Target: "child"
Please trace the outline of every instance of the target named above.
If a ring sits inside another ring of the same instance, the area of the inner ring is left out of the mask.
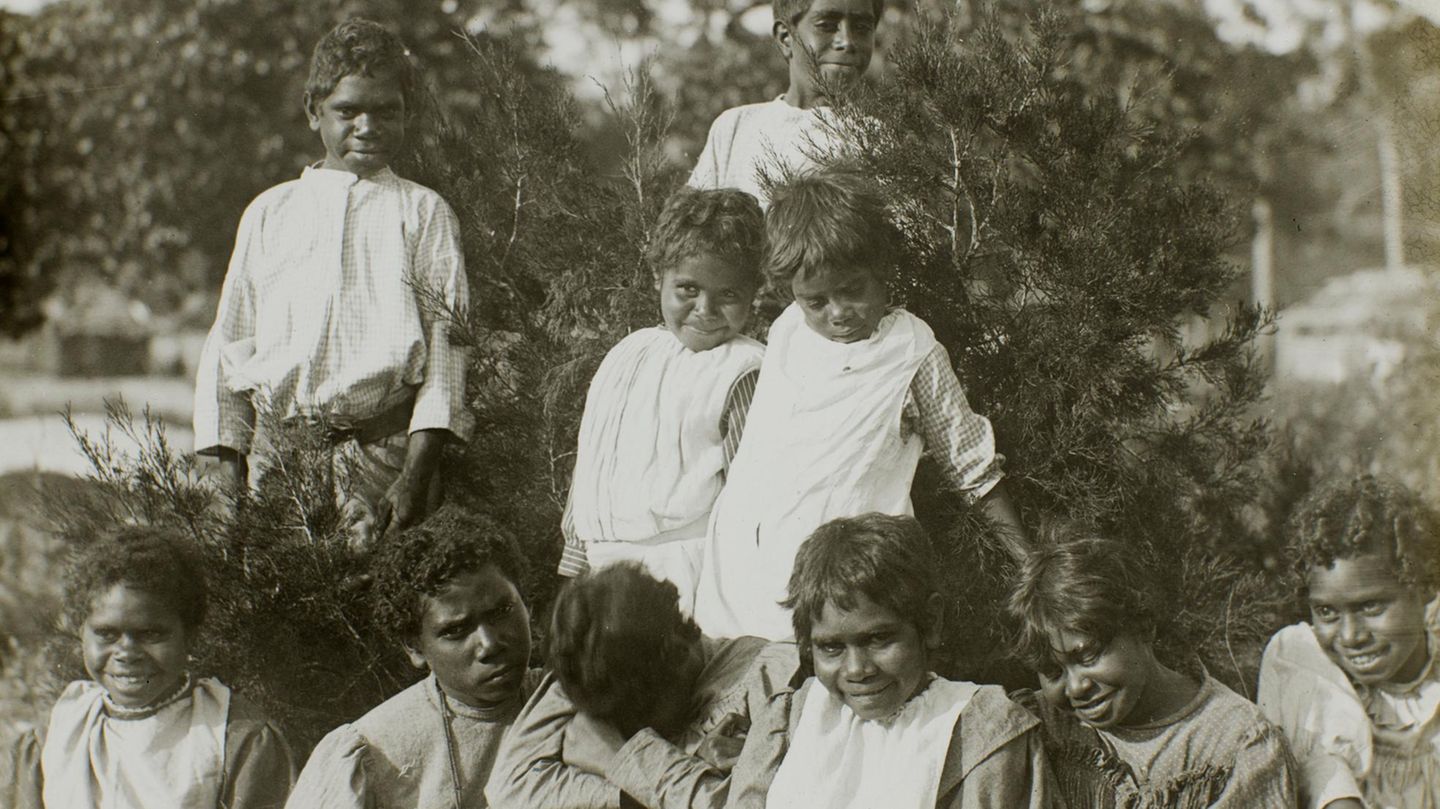
[[[565,585],[557,600],[551,625],[550,658],[554,671],[544,680],[507,737],[486,794],[499,809],[542,807],[618,807],[638,804],[651,807],[720,807],[726,802],[730,770],[752,715],[766,706],[797,668],[793,644],[768,644],[756,637],[717,641],[702,636],[693,622],[680,611],[675,585],[653,578],[637,564],[629,561],[586,574]]]
[[[790,638],[791,618],[781,606],[797,547],[815,527],[835,518],[870,512],[910,514],[910,488],[921,451],[929,451],[947,484],[971,502],[979,500],[1010,542],[1024,536],[1004,488],[990,422],[971,411],[944,349],[924,322],[901,308],[891,308],[885,283],[891,260],[890,231],[882,203],[859,175],[830,170],[803,176],[779,188],[765,219],[770,246],[765,268],[775,289],[790,290],[795,300],[771,325],[766,353],[744,436],[715,509],[703,560],[695,614],[702,629],[714,636],[756,635],[773,639]]]
[[[831,132],[827,127],[828,93],[852,86],[865,72],[871,60],[876,27],[883,14],[884,0],[778,0],[773,3],[773,39],[788,64],[789,84],[786,94],[770,102],[745,105],[725,110],[712,124],[705,145],[688,183],[697,188],[734,187],[755,195],[764,207],[769,196],[761,177],[762,169],[771,180],[811,165],[814,156],[831,145]]]
[[[503,735],[538,681],[538,672],[528,669],[531,647],[529,616],[520,588],[525,563],[513,541],[489,520],[448,507],[380,548],[373,562],[376,613],[394,628],[413,664],[430,675],[353,722],[335,729],[320,742],[303,770],[288,805],[297,809],[314,808],[397,809],[401,807],[484,806],[483,791]]]
[[[1010,600],[1010,610],[1021,626],[1020,653],[1038,671],[1043,697],[1024,700],[1043,720],[1046,749],[1066,803],[1072,807],[1228,807],[1294,807],[1297,795],[1291,761],[1279,730],[1264,719],[1258,708],[1203,672],[1197,680],[1157,661],[1153,645],[1160,605],[1132,551],[1119,543],[1091,536],[1066,523],[1049,525],[1025,561]]]
[[[1260,707],[1282,728],[1301,766],[1305,808],[1435,809],[1440,806],[1440,628],[1437,616],[1440,588],[1440,517],[1403,485],[1369,475],[1321,487],[1303,502],[1288,527],[1288,543],[1307,590],[1311,621],[1284,628],[1270,640],[1261,662]]]
[[[436,192],[396,176],[387,166],[399,153],[416,80],[403,43],[376,23],[356,19],[337,26],[316,45],[305,95],[306,114],[326,149],[324,161],[258,196],[243,215],[214,325],[207,340],[197,374],[194,423],[197,454],[218,456],[229,480],[238,485],[247,480],[248,454],[264,442],[252,443],[257,402],[263,399],[281,418],[316,423],[327,430],[336,447],[336,477],[352,541],[362,547],[383,534],[390,521],[402,528],[419,519],[439,499],[434,472],[445,437],[467,438],[472,421],[464,406],[465,355],[448,337],[450,315],[464,308],[468,297],[456,217]]]
[[[759,809],[892,807],[896,809],[1049,807],[1052,788],[1033,717],[1007,699],[1000,687],[948,680],[932,673],[931,654],[939,644],[943,606],[937,564],[924,531],[912,517],[871,514],[827,522],[801,545],[789,583],[788,599],[803,660],[810,662],[814,673],[788,699],[772,701],[773,710],[753,728],[735,773],[731,805]]]
[[[147,807],[183,807],[189,809],[274,809],[283,803],[295,776],[290,751],[282,735],[256,707],[213,678],[196,678],[188,668],[206,607],[205,572],[183,539],[154,528],[132,526],[88,546],[70,571],[65,593],[66,618],[79,632],[88,680],[70,683],[54,707],[44,734],[27,740],[18,789],[9,793],[19,807],[63,807],[71,809],[140,809]]]
[[[610,350],[591,383],[580,430],[575,469],[564,520],[565,546],[559,571],[567,576],[622,560],[640,561],[654,576],[674,582],[681,595],[683,611],[691,611],[701,548],[711,509],[739,440],[763,351],[761,344],[742,334],[761,280],[759,266],[763,242],[763,217],[753,197],[733,189],[705,191],[682,189],[668,200],[656,224],[648,252],[664,324],[634,332]]]

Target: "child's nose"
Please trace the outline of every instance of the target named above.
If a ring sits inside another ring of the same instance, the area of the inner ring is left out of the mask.
[[[1358,645],[1363,642],[1368,634],[1363,620],[1358,616],[1346,613],[1340,617],[1339,636],[1342,643],[1352,647]]]
[[[856,680],[865,678],[873,674],[874,668],[873,661],[870,655],[865,649],[853,648],[846,651],[843,662],[843,670],[847,679]]]
[[[1067,669],[1064,674],[1064,692],[1066,697],[1073,700],[1083,698],[1091,688],[1091,679],[1080,669]]]
[[[475,639],[479,650],[479,656],[482,661],[486,661],[503,650],[505,646],[501,633],[494,626],[487,624],[482,624],[476,631]]]

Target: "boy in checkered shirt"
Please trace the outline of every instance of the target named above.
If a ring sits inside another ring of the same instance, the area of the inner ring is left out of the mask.
[[[315,47],[303,105],[310,123],[325,145],[325,160],[258,196],[244,213],[213,326],[198,370],[194,416],[197,453],[217,456],[230,482],[244,485],[252,450],[264,455],[264,441],[255,442],[256,406],[262,399],[279,418],[321,424],[335,443],[335,466],[343,516],[352,541],[362,547],[392,524],[402,528],[420,519],[439,499],[435,469],[444,440],[467,437],[472,423],[464,405],[465,352],[449,340],[450,315],[465,308],[468,294],[456,216],[438,193],[395,175],[388,166],[402,147],[412,94],[419,83],[405,47],[396,36],[373,22],[352,19],[334,28]]]
[[[891,515],[912,514],[910,490],[920,454],[929,453],[948,486],[983,507],[1016,555],[1027,540],[1004,487],[991,424],[971,410],[946,352],[926,323],[903,309],[890,306],[886,283],[892,261],[890,227],[881,201],[859,175],[834,169],[804,175],[776,188],[765,218],[768,244],[765,271],[776,290],[789,290],[795,300],[770,327],[766,352],[741,442],[716,505],[704,551],[694,613],[701,630],[714,637],[753,635],[780,641],[793,636],[790,615],[781,605],[799,544],[818,527],[834,519],[875,511]]]

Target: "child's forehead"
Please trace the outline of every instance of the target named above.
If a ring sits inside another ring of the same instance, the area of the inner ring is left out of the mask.
[[[475,606],[488,607],[518,596],[518,586],[495,564],[488,564],[480,568],[461,571],[448,578],[433,592],[425,594],[423,601],[429,611],[461,610]]]
[[[796,273],[792,280],[792,288],[797,294],[816,293],[870,280],[880,281],[877,275],[866,268],[857,264],[829,264],[812,268]]]
[[[1348,556],[1335,558],[1328,564],[1316,563],[1311,565],[1307,578],[1312,597],[1338,598],[1385,589],[1404,587],[1394,555],[1386,551],[1372,549]]]
[[[89,622],[96,623],[160,622],[181,619],[170,597],[149,588],[142,588],[123,580],[98,586],[91,594],[86,615]]]
[[[878,603],[862,592],[858,592],[847,598],[831,598],[826,600],[815,619],[812,634],[840,635],[871,630],[877,626],[907,623],[904,617],[888,606]]]

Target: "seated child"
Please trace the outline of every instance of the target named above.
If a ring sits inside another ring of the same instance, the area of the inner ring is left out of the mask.
[[[778,0],[773,3],[773,39],[788,65],[789,85],[784,95],[772,101],[738,106],[722,112],[711,125],[706,143],[687,184],[699,188],[734,187],[756,196],[764,207],[769,197],[761,176],[762,170],[770,180],[780,179],[788,172],[810,167],[816,154],[825,152],[834,142],[825,118],[830,102],[827,94],[850,87],[862,76],[870,64],[877,24],[883,14],[884,0]]]
[[[392,522],[404,529],[439,503],[435,472],[443,444],[449,437],[466,438],[473,423],[465,405],[465,351],[450,341],[451,313],[465,308],[468,292],[456,215],[436,192],[394,174],[388,165],[399,156],[418,80],[403,42],[378,24],[351,19],[329,32],[315,47],[304,99],[306,114],[326,149],[324,161],[255,198],[242,217],[214,323],[198,365],[194,410],[195,452],[218,457],[231,484],[244,485],[252,452],[264,459],[267,442],[254,438],[257,402],[264,399],[281,419],[320,425],[333,443],[337,495],[352,543],[363,548]]]
[[[482,793],[503,736],[540,677],[528,667],[531,649],[529,614],[519,586],[524,577],[524,559],[512,539],[490,520],[447,507],[380,548],[372,562],[376,612],[401,638],[411,663],[430,674],[352,723],[337,728],[321,740],[303,769],[287,807],[297,808],[399,809],[403,807],[486,806]]]
[[[814,532],[799,548],[787,598],[803,658],[814,670],[798,689],[770,702],[772,709],[753,728],[733,776],[732,805],[741,807],[854,809],[1013,808],[1049,806],[1052,789],[1034,718],[1009,700],[999,687],[950,680],[933,674],[930,655],[939,646],[943,606],[937,562],[924,531],[912,517],[871,514],[831,521]]]
[[[766,219],[769,248],[765,268],[775,289],[790,291],[795,300],[773,323],[745,433],[717,503],[703,558],[695,612],[698,625],[711,636],[756,635],[778,640],[791,637],[791,618],[781,605],[798,546],[814,528],[832,519],[871,512],[912,514],[910,489],[921,452],[929,451],[946,483],[969,501],[980,501],[1008,539],[1019,544],[1023,535],[1003,484],[990,422],[972,411],[945,351],[924,322],[903,309],[890,307],[886,284],[892,264],[891,231],[882,202],[862,177],[836,169],[801,177],[777,189]]]
[[[1320,488],[1304,500],[1288,527],[1288,545],[1307,589],[1311,621],[1281,629],[1269,642],[1261,663],[1259,702],[1266,714],[1282,728],[1301,767],[1303,806],[1312,808],[1435,809],[1440,806],[1440,645],[1440,517],[1402,484],[1364,475]]]
[[[712,506],[740,437],[763,351],[760,343],[740,333],[747,323],[761,278],[759,264],[763,247],[763,216],[753,198],[733,189],[702,191],[684,188],[668,200],[656,223],[648,251],[664,324],[633,332],[608,352],[591,383],[581,424],[575,468],[564,520],[566,543],[559,571],[567,576],[622,560],[639,561],[656,577],[674,582],[681,595],[683,610],[690,613],[702,545]]]
[[[730,771],[752,717],[793,677],[797,663],[793,644],[768,644],[757,637],[718,641],[702,636],[693,622],[680,611],[674,584],[654,579],[636,563],[626,562],[588,573],[567,584],[558,597],[551,625],[549,659],[553,666],[507,736],[486,792],[492,806],[502,809],[531,809],[538,807],[719,807],[726,802]]]
[[[70,571],[65,592],[65,619],[80,635],[85,668],[92,680],[72,682],[58,699],[44,733],[27,738],[17,757],[17,789],[0,789],[24,809],[146,809],[153,806],[192,809],[273,809],[283,804],[294,777],[291,752],[282,735],[256,707],[215,679],[195,676],[188,668],[208,600],[204,571],[186,539],[149,526],[122,529],[84,549]]]
[[[1120,543],[1092,536],[1069,524],[1058,522],[1048,526],[1023,564],[1009,605],[1020,626],[1020,652],[1038,672],[1042,693],[1021,699],[1042,718],[1046,749],[1065,803],[1071,807],[1245,807],[1294,807],[1296,799],[1296,779],[1284,739],[1255,706],[1203,672],[1195,679],[1158,661],[1152,645],[1160,615],[1160,602],[1131,549]]]

